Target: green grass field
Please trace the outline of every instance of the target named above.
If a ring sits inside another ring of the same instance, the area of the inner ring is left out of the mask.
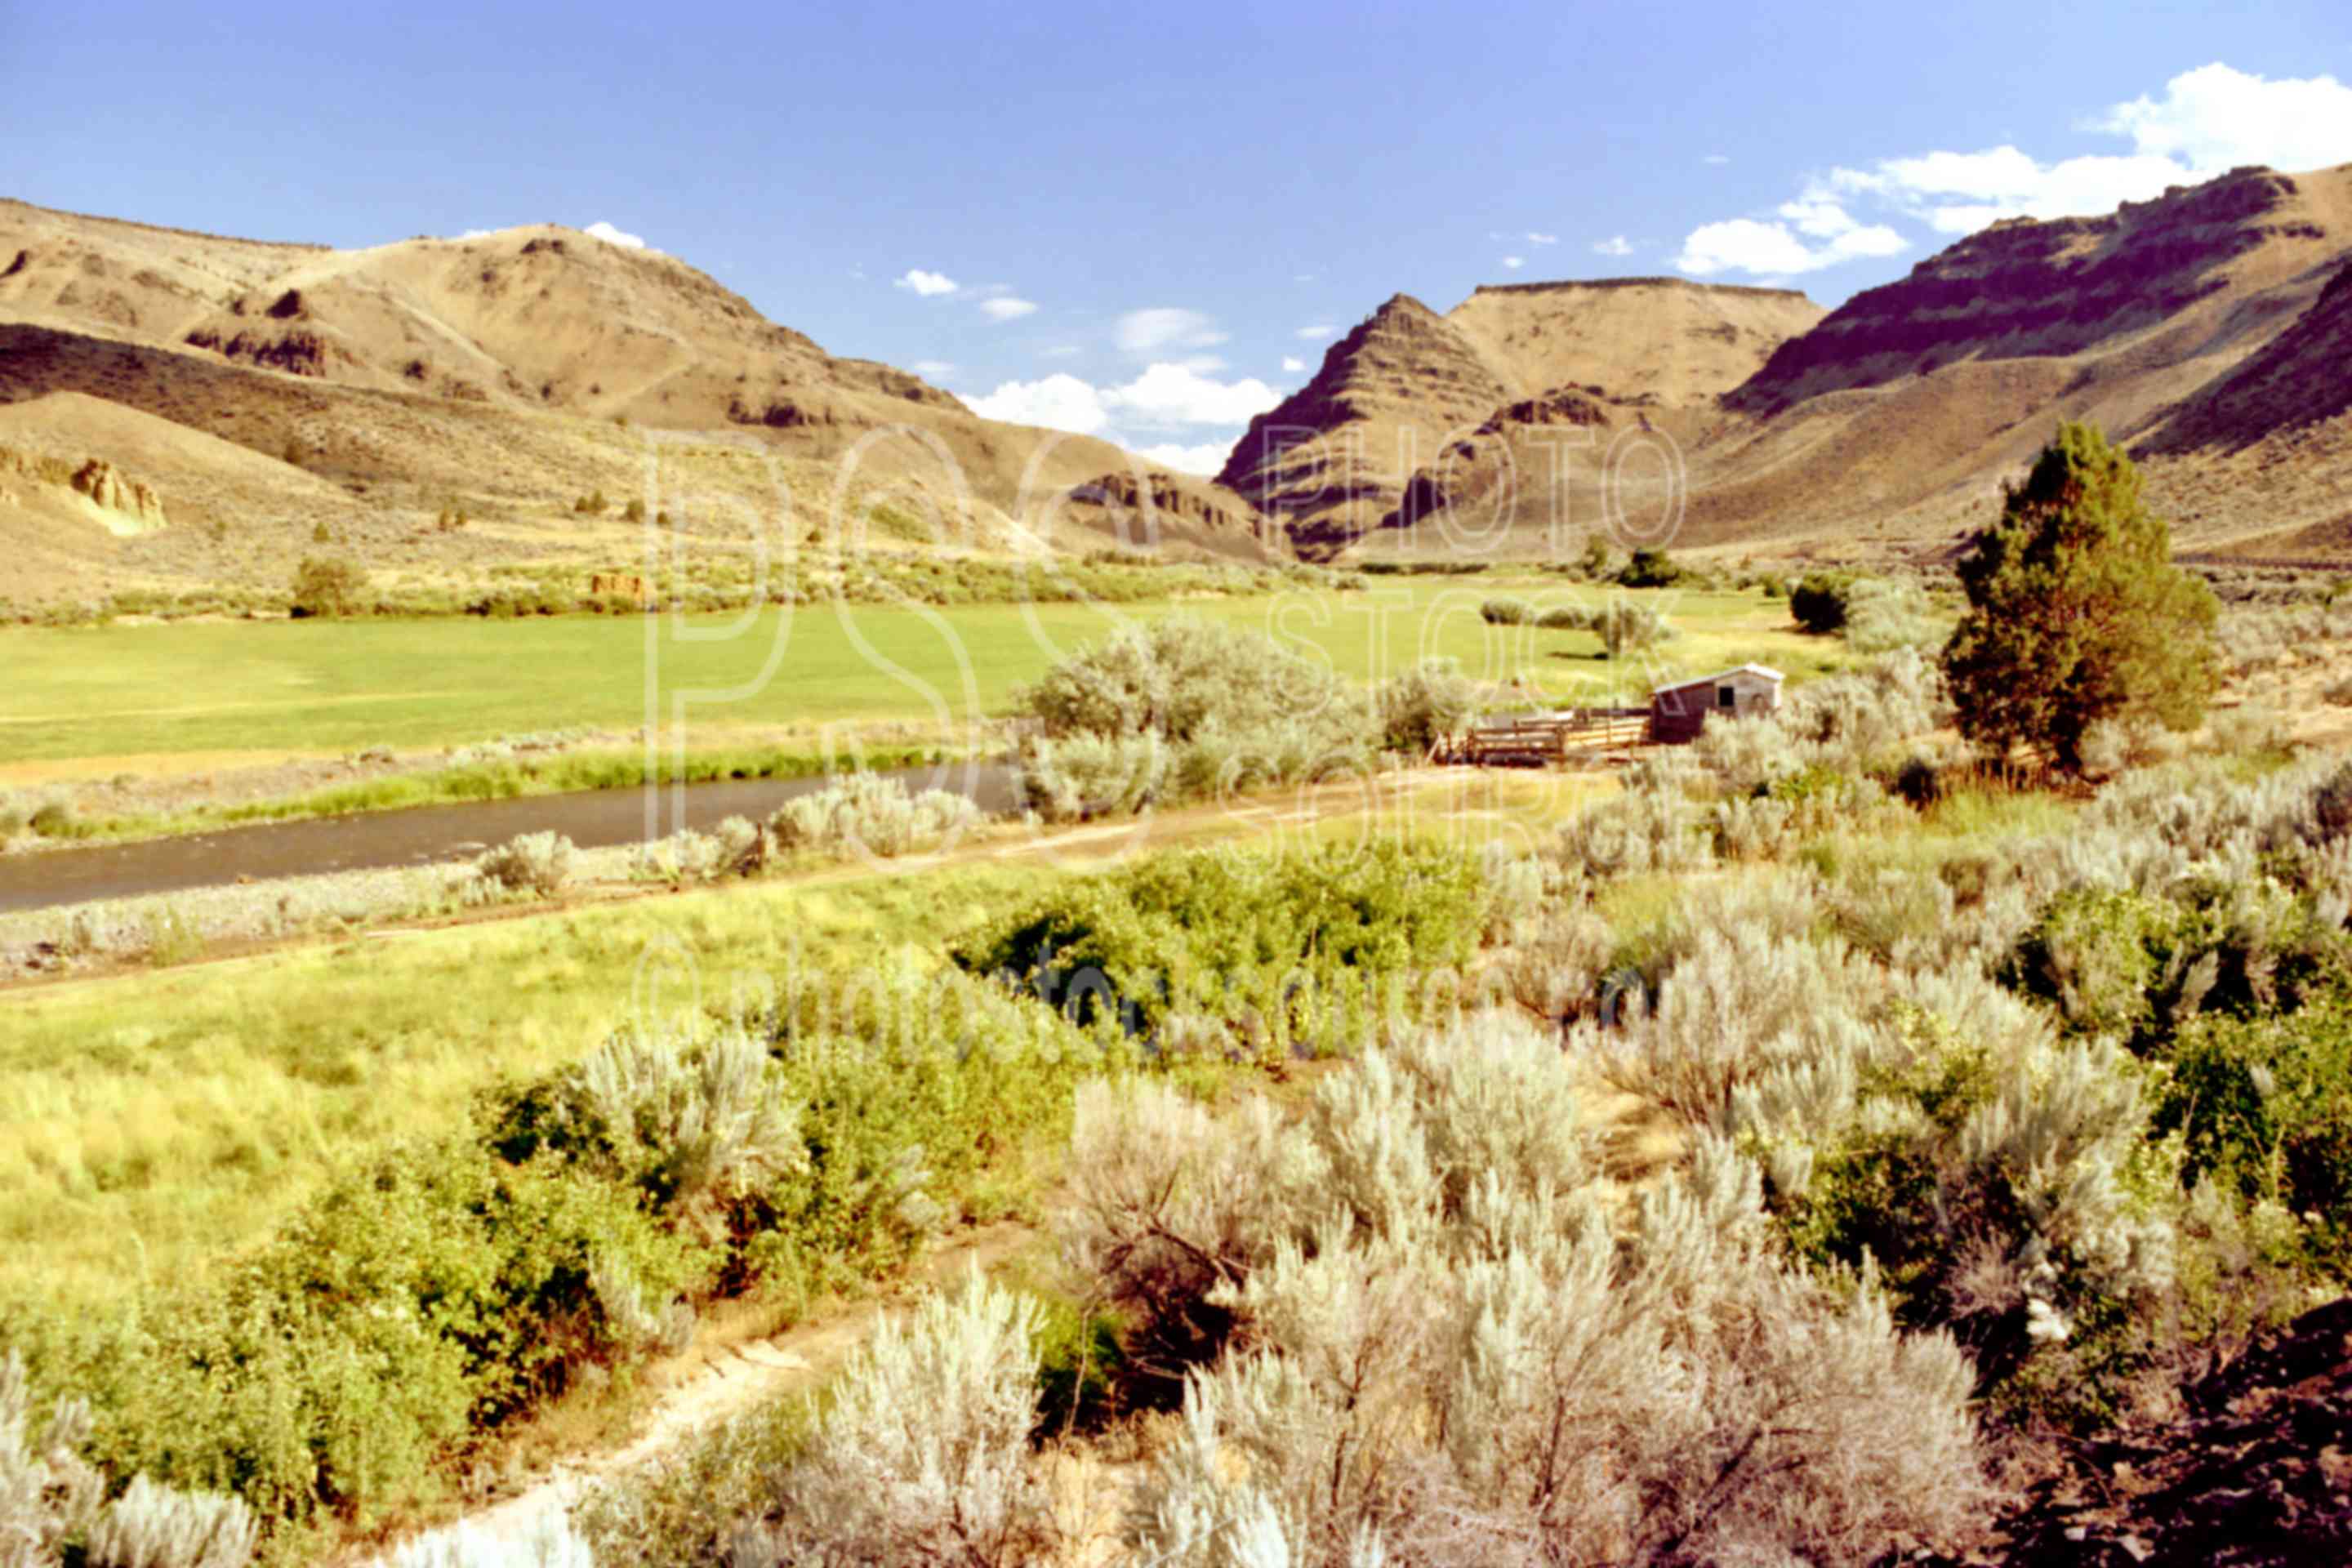
[[[1051,872],[987,867],[809,886],[757,884],[493,923],[390,934],[168,972],[116,977],[0,998],[0,1298],[30,1292],[54,1300],[108,1300],[140,1284],[182,1277],[259,1239],[333,1174],[405,1140],[449,1131],[481,1090],[577,1059],[626,1021],[758,1000],[758,991],[794,961],[848,952],[936,963],[936,933],[975,923]]]
[[[1095,837],[1068,861],[1054,857],[860,871],[846,865],[802,876],[435,929],[388,931],[188,967],[127,973],[0,994],[0,1302],[26,1293],[97,1303],[144,1282],[180,1277],[257,1242],[334,1175],[405,1140],[449,1132],[483,1089],[574,1061],[626,1022],[757,1005],[763,986],[788,967],[936,965],[946,936],[980,923],[1026,894],[1122,847]],[[1173,816],[1149,827],[1154,847],[1240,839],[1269,845],[1395,834],[1527,844],[1609,787],[1587,776],[1462,772],[1367,799],[1338,785],[1309,813],[1293,792]]]
[[[1361,680],[1387,675],[1428,657],[1454,657],[1471,673],[1495,679],[1523,674],[1561,700],[1604,700],[1673,676],[1760,659],[1801,679],[1843,663],[1843,644],[1797,633],[1781,601],[1737,593],[1634,595],[1664,605],[1681,633],[1649,659],[1606,662],[1592,634],[1484,624],[1481,601],[1506,594],[1545,605],[1597,601],[1598,590],[1553,579],[1480,580],[1474,586],[1444,580],[1384,580],[1364,594],[1314,593],[1116,607],[987,605],[930,610],[825,605],[685,623],[619,617],[201,624],[0,632],[0,763],[188,752],[341,752],[373,744],[415,749],[560,727],[634,728],[651,718],[697,732],[904,721],[950,731],[1004,709],[1014,688],[1129,616],[1144,618],[1182,611],[1260,630]]]

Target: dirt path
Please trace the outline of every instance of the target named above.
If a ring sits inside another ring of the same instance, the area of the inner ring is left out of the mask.
[[[968,1232],[933,1252],[888,1296],[861,1300],[766,1338],[717,1344],[699,1343],[652,1370],[652,1376],[668,1381],[635,1435],[622,1446],[562,1459],[511,1495],[473,1510],[453,1521],[494,1542],[516,1544],[566,1510],[595,1487],[646,1469],[730,1419],[814,1388],[842,1365],[887,1315],[904,1312],[918,1288],[951,1286],[970,1271],[991,1272],[1039,1239],[1034,1227],[1009,1220]]]

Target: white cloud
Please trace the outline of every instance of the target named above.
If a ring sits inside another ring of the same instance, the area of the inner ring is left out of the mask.
[[[1202,476],[1213,476],[1221,470],[1231,449],[1231,443],[1209,443],[1197,445],[1161,444],[1133,448],[1139,456],[1149,461],[1181,473]]]
[[[2082,121],[2082,130],[2129,140],[2132,152],[2087,154],[2045,163],[2011,144],[1966,153],[1945,151],[1880,161],[1866,169],[1837,168],[1810,187],[1806,197],[1870,195],[1945,234],[1964,235],[2009,216],[2045,218],[2106,214],[2124,202],[2153,198],[2171,185],[2196,183],[2241,165],[2263,164],[2294,173],[2352,160],[2352,89],[2328,76],[2272,80],[2216,62],[2172,78],[2159,99],[2145,95]]]
[[[647,249],[646,239],[641,237],[620,230],[611,223],[600,220],[586,226],[583,232],[589,236],[621,247],[635,250]]]
[[[1756,274],[1794,275],[1811,272],[1850,260],[1895,255],[1907,247],[1908,241],[1884,225],[1861,226],[1847,218],[1845,227],[1823,234],[1832,222],[1822,214],[1790,215],[1790,203],[1783,210],[1805,233],[1828,243],[1811,247],[1786,223],[1741,218],[1704,225],[1692,233],[1672,264],[1685,273],[1699,277],[1732,269]]]
[[[1127,353],[1145,354],[1170,349],[1206,349],[1226,342],[1227,334],[1218,329],[1213,318],[1193,310],[1160,306],[1136,310],[1121,316],[1114,326],[1114,342]]]
[[[1316,281],[1317,274],[1310,273],[1299,273],[1295,275],[1294,281],[1300,284],[1308,284]]]
[[[1500,263],[1506,269],[1517,270],[1525,266],[1525,258],[1510,254],[1502,258]]]
[[[2173,77],[2160,95],[2137,98],[2083,121],[2081,130],[2129,142],[2129,152],[2093,152],[2048,162],[2010,143],[1971,151],[1940,150],[1877,161],[1866,167],[1833,167],[1771,213],[1705,224],[1691,233],[1673,265],[1696,276],[1725,271],[1794,276],[1854,259],[1891,257],[1908,247],[1895,229],[1855,217],[1856,204],[1875,206],[1947,236],[1969,235],[2001,218],[2096,216],[2248,163],[2298,171],[2352,160],[2352,89],[2329,76],[2271,80],[2217,62]]]
[[[1104,389],[1105,405],[1134,422],[1152,427],[1194,425],[1240,425],[1276,405],[1280,396],[1265,383],[1253,377],[1224,384],[1185,365],[1156,362],[1127,385]]]
[[[1096,386],[1066,373],[1057,373],[1033,382],[1006,382],[986,395],[963,399],[974,412],[986,418],[1093,435],[1107,427],[1110,416]]]
[[[1624,236],[1617,235],[1603,240],[1593,242],[1590,247],[1594,254],[1606,257],[1622,258],[1633,255],[1636,247]]]
[[[2003,216],[2054,217],[2110,212],[2124,201],[2144,199],[2197,176],[2168,158],[2153,155],[2085,155],[2045,164],[2011,145],[1970,153],[1937,152],[1912,157],[1882,160],[1870,170],[1838,168],[1808,188],[1805,200],[1869,195],[1944,234],[1963,236]]]
[[[460,242],[476,240],[492,237],[498,231],[489,229],[474,228],[464,231],[455,237]]]
[[[1307,362],[1296,356],[1285,355],[1281,361],[1281,370],[1288,374],[1305,373],[1308,368]]]
[[[1732,161],[1727,154],[1712,153],[1704,156],[1701,161],[1705,164],[1716,166],[1727,165]]]
[[[1013,321],[1034,313],[1038,308],[1034,302],[1011,296],[1002,296],[982,300],[980,308],[991,320],[1000,322]]]
[[[2144,97],[2116,106],[2085,128],[2129,137],[2138,153],[2177,159],[2194,171],[2208,175],[2254,163],[2290,172],[2310,171],[2352,159],[2352,89],[2330,76],[2272,80],[2234,69],[2218,61],[2170,79],[2161,100]]]
[[[965,397],[970,406],[985,417],[1118,439],[1114,425],[1157,432],[1197,426],[1238,428],[1280,402],[1280,394],[1255,377],[1223,383],[1181,363],[1157,361],[1124,384],[1098,385],[1062,372],[1032,382],[1005,382],[985,395]]]
[[[1527,242],[1533,246],[1539,247],[1554,245],[1559,242],[1558,236],[1530,231],[1526,236]]]
[[[913,362],[908,368],[924,378],[935,381],[952,375],[956,368],[952,363],[933,359],[920,359]]]
[[[1307,325],[1296,330],[1294,336],[1304,341],[1318,341],[1333,335],[1334,329],[1331,325],[1319,323]]]
[[[1083,351],[1079,345],[1070,344],[1055,344],[1039,351],[1041,357],[1052,359],[1061,359],[1077,357]]]
[[[955,280],[940,273],[918,268],[908,270],[894,281],[894,286],[915,293],[925,298],[950,295],[958,291],[959,286]]]

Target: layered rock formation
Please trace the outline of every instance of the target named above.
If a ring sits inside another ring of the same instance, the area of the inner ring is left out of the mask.
[[[1689,447],[1691,500],[1685,536],[1699,543],[1782,539],[1836,552],[1897,545],[1947,551],[1998,506],[2001,481],[2018,475],[2061,418],[2093,418],[2145,459],[2150,498],[2174,518],[2176,539],[2195,548],[2251,548],[2262,535],[2342,512],[2339,423],[2352,396],[2342,293],[2328,290],[2352,248],[2352,166],[2303,174],[2245,168],[2098,217],[2000,222],[1919,263],[1906,279],[1857,295],[1806,333],[1779,347],[1760,372],[1722,400],[1723,419]]]
[[[1550,437],[1563,427],[1595,437],[1569,447],[1604,447],[1613,426],[1644,428],[1677,411],[1704,405],[1755,371],[1787,337],[1820,319],[1821,309],[1793,292],[1641,279],[1483,287],[1443,317],[1405,294],[1391,299],[1328,351],[1318,375],[1283,405],[1255,421],[1231,456],[1219,479],[1282,521],[1302,551],[1323,555],[1353,548],[1449,549],[1465,529],[1484,533],[1549,508],[1551,491],[1534,492],[1558,474],[1564,447]],[[1477,500],[1479,516],[1449,518],[1434,534],[1422,526]]]

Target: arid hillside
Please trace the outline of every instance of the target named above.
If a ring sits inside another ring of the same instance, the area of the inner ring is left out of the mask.
[[[682,261],[546,225],[454,240],[422,238],[352,252],[224,238],[0,202],[0,401],[45,411],[0,419],[0,440],[58,462],[113,462],[162,497],[169,524],[136,535],[93,531],[51,500],[0,502],[0,531],[20,547],[10,596],[24,599],[153,584],[279,576],[321,528],[373,566],[431,571],[436,564],[609,553],[626,540],[572,511],[579,496],[642,497],[719,542],[782,529],[796,540],[824,525],[845,453],[861,454],[845,482],[860,504],[888,499],[902,541],[992,552],[1105,542],[1105,531],[1134,526],[1133,499],[1147,487],[1160,506],[1162,542],[1253,557],[1265,553],[1250,510],[1203,482],[1154,469],[1107,443],[986,421],[914,375],[872,362],[835,357]],[[164,423],[211,441],[170,441],[151,426]],[[462,531],[436,526],[454,511],[469,519]]]
[[[2000,480],[2016,475],[2060,417],[2095,418],[2146,460],[2150,494],[2171,517],[2182,544],[2203,549],[2256,548],[2265,536],[2343,518],[2352,506],[2343,410],[2352,399],[2352,362],[2330,347],[2344,342],[2343,300],[2322,298],[2352,251],[2352,165],[2304,175],[2246,168],[2097,218],[2000,222],[1920,263],[1906,279],[1856,296],[1806,334],[1781,346],[1759,374],[1723,400],[1725,422],[1689,451],[1692,485],[1685,534],[1701,542],[1798,540],[1830,550],[1877,544],[1941,550],[1998,506]]]
[[[1517,473],[1507,459],[1532,442],[1561,450],[1536,455],[1539,476],[1570,447],[1601,457],[1612,430],[1679,424],[1753,374],[1780,345],[1822,319],[1822,310],[1799,293],[1654,279],[1482,287],[1443,317],[1410,296],[1398,294],[1328,350],[1318,375],[1283,405],[1255,421],[1218,478],[1260,508],[1280,514],[1303,551],[1324,554],[1351,547],[1443,552],[1462,542],[1433,524],[1436,510],[1454,509],[1458,525],[1481,531],[1492,509],[1463,504],[1515,489]]]
[[[1996,223],[1827,313],[1798,292],[1654,278],[1482,287],[1445,314],[1400,293],[1331,346],[1310,382],[1250,426],[1214,483],[1161,471],[1103,442],[988,421],[912,374],[829,353],[684,262],[549,226],[343,251],[209,237],[0,202],[0,525],[19,603],[193,583],[275,584],[322,538],[368,567],[421,579],[529,563],[593,563],[644,554],[644,531],[621,509],[637,497],[691,549],[824,543],[840,518],[895,548],[1006,552],[1135,539],[1150,513],[1160,545],[1245,557],[1561,553],[1603,527],[1621,543],[1820,556],[1945,553],[1983,521],[2060,417],[2095,418],[2136,453],[2184,549],[2285,560],[2352,558],[2352,167],[2299,174],[2248,168],[2098,217]],[[94,461],[146,504],[127,514],[71,483]]]
[[[1314,382],[1252,427],[1220,478],[1281,521],[1306,552],[1547,554],[1605,524],[1620,542],[1840,554],[1941,552],[1983,521],[2060,417],[2095,418],[2147,461],[2150,488],[2187,548],[2290,558],[2352,553],[2352,166],[2295,175],[2247,168],[2100,217],[1997,223],[1825,314],[1797,293],[1653,279],[1484,288],[1443,317],[1399,295],[1332,348]]]

